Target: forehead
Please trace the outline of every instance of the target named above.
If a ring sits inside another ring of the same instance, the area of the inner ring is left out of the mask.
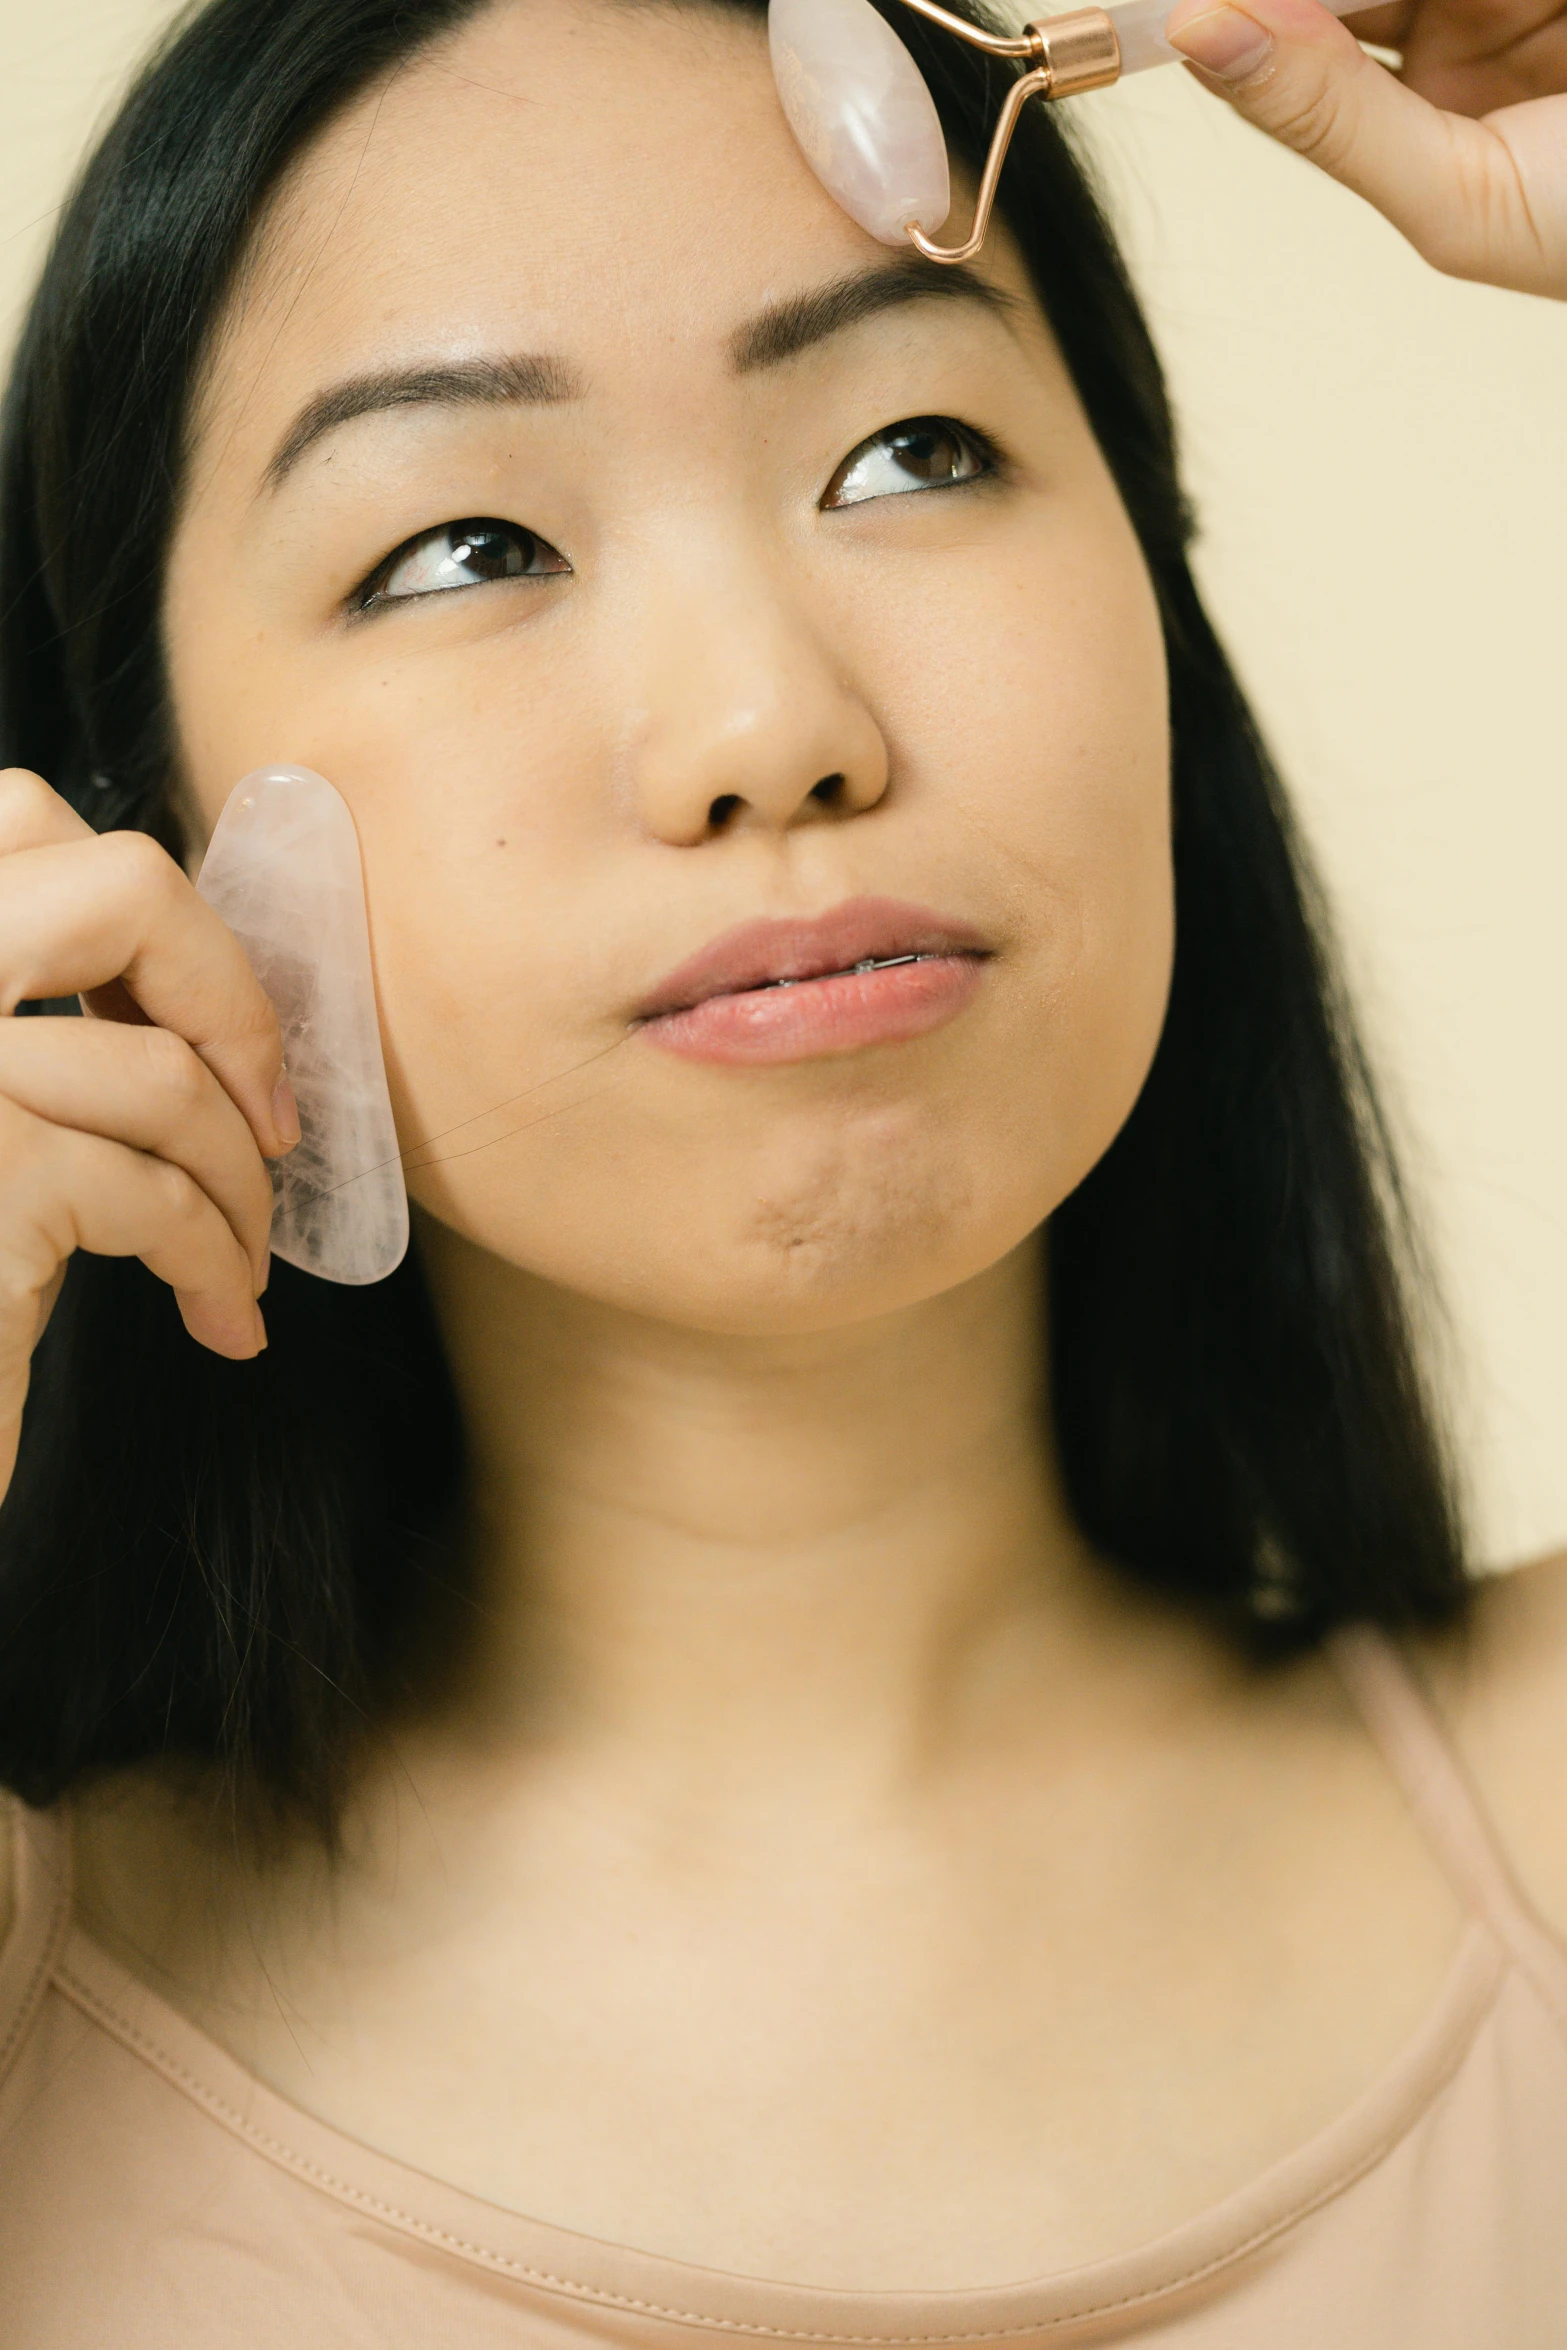
[[[801,158],[775,97],[762,15],[725,8],[602,0],[502,0],[359,99],[295,165],[271,209],[211,369],[207,405],[239,403],[249,424],[306,400],[324,380],[399,362],[408,354],[524,349],[570,352],[595,374],[717,363],[738,320],[801,288],[890,257],[829,200]],[[986,271],[1015,292],[1027,289],[999,237]]]

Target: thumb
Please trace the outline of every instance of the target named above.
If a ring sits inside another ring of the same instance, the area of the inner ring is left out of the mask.
[[[1560,292],[1562,263],[1530,207],[1516,156],[1493,124],[1443,112],[1412,92],[1365,53],[1344,24],[1313,0],[1179,0],[1166,25],[1166,37],[1202,81],[1257,126],[1374,204],[1434,266],[1449,273],[1542,293]]]

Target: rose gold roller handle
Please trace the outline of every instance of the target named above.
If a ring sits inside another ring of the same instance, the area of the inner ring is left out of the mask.
[[[1020,44],[1009,44],[1008,54],[1023,53],[1032,66],[1011,85],[1001,111],[981,179],[970,235],[962,245],[947,248],[934,244],[915,223],[908,224],[907,235],[927,259],[948,264],[964,262],[978,253],[986,234],[1006,154],[1022,107],[1032,95],[1052,100],[1109,86],[1119,79],[1123,69],[1120,45],[1110,12],[1096,6],[1029,23]],[[973,39],[975,29],[966,27],[927,0],[908,0],[920,13],[947,22]],[[981,45],[993,49],[999,45],[987,37]],[[1161,0],[1166,16],[1174,0]]]
[[[984,167],[970,235],[961,246],[937,246],[912,222],[906,232],[923,256],[936,262],[955,263],[971,259],[983,244],[1010,140],[1022,107],[1032,95],[1053,101],[1108,87],[1127,75],[1181,60],[1163,30],[1173,10],[1173,0],[1127,0],[1112,8],[1090,7],[1032,21],[1019,37],[1003,39],[971,26],[931,0],[905,0],[914,10],[991,53],[1027,59],[1029,66],[1008,91]],[[1346,16],[1365,6],[1367,0],[1324,0],[1334,15]]]

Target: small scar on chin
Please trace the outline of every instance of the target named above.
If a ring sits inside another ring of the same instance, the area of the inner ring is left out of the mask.
[[[946,1198],[921,1198],[905,1195],[897,1186],[883,1182],[860,1190],[859,1196],[846,1196],[848,1187],[835,1185],[788,1200],[776,1198],[756,1202],[752,1234],[777,1264],[787,1267],[796,1282],[828,1278],[850,1267],[861,1273],[871,1264],[904,1254],[911,1244],[929,1246],[939,1241],[950,1222],[953,1202]]]

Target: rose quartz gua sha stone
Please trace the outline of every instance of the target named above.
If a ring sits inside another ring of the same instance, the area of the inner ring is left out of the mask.
[[[903,246],[911,220],[930,236],[943,225],[951,205],[945,140],[929,89],[904,44],[868,0],[769,0],[769,38],[774,75],[785,114],[810,167],[842,208],[877,240]]]
[[[407,1200],[381,1052],[359,844],[350,811],[331,783],[309,770],[284,766],[257,770],[235,788],[218,819],[195,887],[237,937],[279,1017],[287,1068],[299,1105],[302,1139],[292,1154],[269,1163],[274,1191],[272,1251],[294,1266],[339,1284],[361,1285],[385,1278],[404,1257],[409,1233]]]

